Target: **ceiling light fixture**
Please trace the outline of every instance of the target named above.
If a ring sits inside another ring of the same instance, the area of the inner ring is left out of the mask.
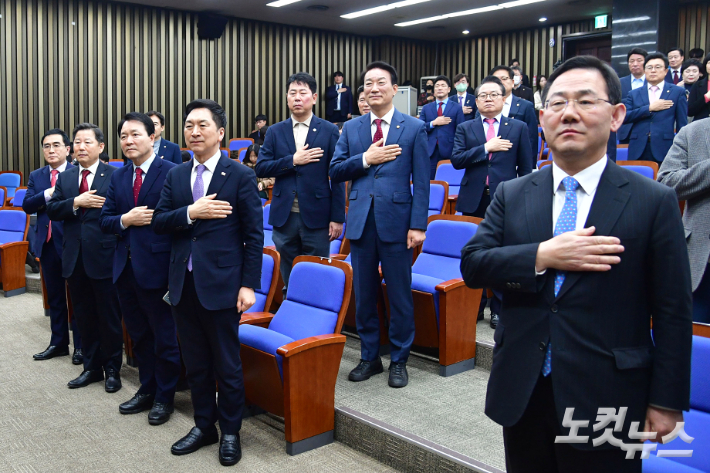
[[[540,19],[539,17],[539,22],[543,22],[547,21],[547,18],[545,17],[541,17]]]
[[[275,7],[280,7],[284,6],[301,1],[302,0],[277,0],[266,4],[266,6]]]
[[[347,14],[341,15],[341,18],[352,19],[394,9],[431,1],[432,0],[404,0],[397,2],[383,5]]]
[[[468,30],[463,30],[463,31],[462,33],[466,35],[470,33],[470,31]]]
[[[535,3],[546,1],[547,0],[515,0],[517,1],[508,2],[490,6],[467,10],[449,13],[447,14],[399,23],[395,24],[395,26],[404,27],[446,19],[477,14],[492,11],[515,7]]]

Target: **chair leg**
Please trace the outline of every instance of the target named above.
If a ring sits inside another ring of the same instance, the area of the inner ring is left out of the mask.
[[[294,456],[329,444],[334,442],[334,429],[321,434],[302,440],[295,442],[287,442],[286,450],[288,455]]]

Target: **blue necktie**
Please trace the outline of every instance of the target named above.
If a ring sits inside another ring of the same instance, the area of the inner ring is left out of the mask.
[[[579,186],[579,181],[569,176],[563,179],[562,184],[565,190],[565,201],[554,230],[554,237],[576,229],[577,211],[577,198],[576,191]],[[548,344],[542,371],[543,376],[548,376],[551,371],[551,342]],[[554,294],[557,296],[565,279],[566,271],[557,270],[554,285]]]

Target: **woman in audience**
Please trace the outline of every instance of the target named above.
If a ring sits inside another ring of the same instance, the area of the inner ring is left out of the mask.
[[[710,92],[708,88],[708,79],[710,76],[710,70],[708,70],[710,59],[710,54],[705,56],[700,69],[705,73],[705,78],[696,81],[691,88],[688,99],[688,115],[694,118],[692,120],[697,120],[707,118],[710,114]]]
[[[534,94],[534,102],[535,110],[540,111],[543,107],[542,99],[541,98],[543,89],[547,82],[546,76],[540,75],[538,79],[537,86],[536,90]]]
[[[687,97],[693,85],[700,79],[705,76],[701,74],[702,66],[701,62],[696,59],[689,59],[684,62],[682,66],[682,84],[686,90],[686,97]],[[680,87],[681,83],[678,84]]]
[[[251,144],[248,148],[245,155],[243,164],[254,170],[257,162],[260,145],[258,144]],[[266,190],[269,186],[273,186],[275,182],[275,178],[257,178],[258,190],[261,198],[268,199],[268,194]]]
[[[428,103],[434,99],[433,91],[434,87],[434,83],[432,79],[428,79],[425,84],[424,91],[420,95],[418,101],[418,106],[422,106]]]

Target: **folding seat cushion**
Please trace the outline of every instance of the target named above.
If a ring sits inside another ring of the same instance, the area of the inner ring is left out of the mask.
[[[342,242],[345,234],[346,228],[346,223],[343,223],[343,228],[341,233],[339,237],[336,239],[330,242],[330,254],[339,254],[341,250],[342,246]]]
[[[21,180],[21,176],[18,174],[12,173],[6,172],[8,173],[0,173],[0,186],[6,187],[7,193],[7,197],[13,197],[15,192],[16,188],[20,186]]]
[[[24,241],[24,234],[27,221],[27,215],[24,211],[18,210],[0,210],[0,246],[9,243]],[[0,265],[3,263],[0,260]]]
[[[465,170],[458,170],[454,168],[452,164],[449,163],[439,164],[436,171],[435,180],[441,180],[447,182],[449,185],[449,196],[458,195],[461,182],[465,173]]]
[[[428,216],[434,215],[438,215],[442,213],[442,209],[446,203],[446,192],[444,186],[433,182],[430,186],[430,193],[428,211]],[[410,185],[410,193],[412,190],[413,185]]]
[[[266,310],[265,305],[271,287],[271,283],[274,269],[274,261],[273,256],[263,253],[262,258],[261,289],[255,289],[255,294],[256,302],[251,308],[246,311],[246,313],[253,312],[262,312]]]
[[[239,138],[235,138],[230,140],[229,145],[229,151],[237,151],[241,149],[241,148],[245,148],[253,144],[253,140],[251,139]]]
[[[269,224],[270,206],[272,204],[268,204],[263,207],[263,220],[264,242],[264,247],[273,246],[275,245],[272,238],[273,231],[273,227]]]

